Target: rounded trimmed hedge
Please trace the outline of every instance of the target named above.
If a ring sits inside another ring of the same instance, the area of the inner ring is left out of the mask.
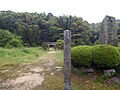
[[[97,45],[93,47],[95,48],[92,48],[92,61],[98,66],[96,67],[107,68],[112,68],[118,66],[120,63],[120,55],[119,51],[116,47],[109,45],[107,45],[103,44],[104,45],[100,44],[102,45]]]
[[[71,56],[73,66],[77,67],[82,66],[88,66],[86,67],[92,66],[96,69],[105,69],[118,67],[119,64],[120,66],[120,48],[109,45],[103,44],[99,45],[93,46],[81,46],[73,47],[71,50],[71,54],[72,58]]]
[[[73,47],[71,50],[71,58],[73,66],[77,67],[80,66],[88,66],[86,67],[90,66],[92,58],[91,48],[93,47],[87,46],[75,46],[77,47]]]

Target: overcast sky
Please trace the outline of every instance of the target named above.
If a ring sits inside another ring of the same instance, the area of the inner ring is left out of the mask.
[[[17,12],[35,12],[42,13],[40,12],[50,13],[48,12],[54,13],[52,14],[56,16],[63,15],[71,15],[81,17],[85,20],[89,22],[90,23],[92,23],[101,22],[105,16],[106,15],[108,15],[116,17],[118,19],[120,19],[120,0],[0,0],[0,11],[5,10],[11,10]]]

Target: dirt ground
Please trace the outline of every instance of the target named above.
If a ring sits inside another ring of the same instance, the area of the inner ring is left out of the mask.
[[[9,68],[7,69],[0,70],[0,77],[1,75],[0,82],[0,90],[44,90],[39,88],[42,87],[42,84],[46,78],[45,77],[46,74],[48,77],[55,74],[55,72],[57,72],[61,71],[62,67],[57,66],[56,64],[54,55],[55,51],[50,51],[45,55],[43,56],[38,60],[36,62],[24,64],[9,66],[5,66]]]
[[[55,51],[49,50],[46,55],[44,55],[40,58],[34,62],[32,63],[25,63],[21,64],[13,65],[12,64],[4,66],[1,70],[0,68],[0,90],[64,90],[64,80],[63,71],[63,67],[57,63],[58,58],[56,58],[56,53],[60,51]],[[109,81],[111,80],[104,80],[103,74],[102,76],[100,73],[100,75],[96,73],[92,73],[88,74],[78,69],[73,68],[72,71],[71,82],[72,86],[72,90],[120,90],[120,85],[115,84],[111,82]]]

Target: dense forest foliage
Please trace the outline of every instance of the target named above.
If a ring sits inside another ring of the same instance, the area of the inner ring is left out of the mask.
[[[71,30],[72,34],[72,44],[73,46],[80,45],[91,45],[97,42],[98,38],[99,40],[100,23],[93,24],[89,24],[88,22],[83,20],[81,17],[73,16],[69,16],[65,15],[61,16],[55,16],[51,13],[46,14],[44,13],[32,13],[24,12],[20,13],[9,11],[0,11],[0,29],[3,30],[7,30],[16,35],[21,37],[23,41],[23,44],[29,46],[35,46],[40,45],[44,42],[55,42],[59,40],[63,40],[63,31],[69,29],[67,30]],[[118,26],[119,34],[120,32],[120,23],[118,22],[119,23]]]

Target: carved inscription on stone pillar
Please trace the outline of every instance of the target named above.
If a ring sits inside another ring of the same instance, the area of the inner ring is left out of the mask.
[[[65,30],[64,33],[64,90],[71,90],[71,82],[70,84],[71,79],[70,81],[71,75],[71,31],[69,30]]]
[[[118,44],[117,35],[116,25],[116,21],[115,18],[110,16],[106,16],[103,21],[101,25],[100,36],[100,43],[103,44],[109,44],[115,46],[119,45]]]

